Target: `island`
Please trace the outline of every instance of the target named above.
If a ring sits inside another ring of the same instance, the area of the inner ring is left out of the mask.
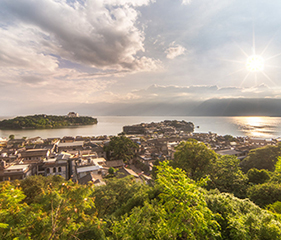
[[[89,125],[97,124],[97,119],[92,117],[86,116],[80,116],[77,114],[70,113],[65,116],[49,115],[42,114],[38,115],[23,116],[19,116],[12,119],[7,119],[0,121],[0,129],[4,129],[8,130],[13,129],[17,130],[22,129],[45,129],[58,128],[74,126]]]
[[[166,133],[185,132],[190,133],[194,131],[194,124],[191,122],[172,120],[167,120],[157,123],[151,122],[153,123],[143,123],[135,125],[129,126],[124,126],[122,131],[126,134],[150,134],[155,132],[164,134]]]

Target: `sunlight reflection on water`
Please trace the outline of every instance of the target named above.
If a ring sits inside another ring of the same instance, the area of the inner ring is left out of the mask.
[[[239,131],[240,131],[247,136],[253,137],[268,138],[276,137],[277,136],[280,129],[278,129],[280,125],[280,121],[281,119],[278,117],[233,117],[233,121],[237,126]]]

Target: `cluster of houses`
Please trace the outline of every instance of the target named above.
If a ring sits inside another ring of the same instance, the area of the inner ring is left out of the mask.
[[[224,155],[234,155],[241,159],[245,158],[250,150],[267,145],[275,145],[279,143],[278,139],[273,139],[267,140],[244,137],[230,138],[226,136],[220,136],[214,133],[194,133],[191,131],[183,131],[180,127],[178,128],[161,123],[160,126],[154,124],[150,125],[149,131],[143,132],[139,126],[130,127],[125,125],[124,132],[135,132],[126,136],[139,145],[139,149],[129,168],[125,166],[123,160],[107,161],[107,154],[103,147],[110,142],[110,138],[106,136],[94,137],[70,137],[41,139],[41,137],[17,139],[12,139],[8,140],[0,138],[0,181],[6,181],[25,178],[32,175],[41,175],[45,176],[54,175],[59,175],[67,180],[71,179],[82,184],[88,183],[90,181],[97,185],[104,184],[103,179],[108,173],[108,169],[112,167],[117,169],[120,172],[121,176],[132,175],[139,179],[150,180],[149,173],[153,166],[153,163],[157,160],[172,160],[177,147],[181,141],[185,141],[192,138],[209,145],[214,150],[219,154]],[[146,172],[135,163],[141,163],[142,166],[146,166]],[[187,124],[173,122],[178,126]],[[163,129],[169,129],[166,131],[159,131],[160,127]],[[152,128],[157,129],[157,131],[151,131]],[[141,132],[136,132],[138,128]]]
[[[159,123],[141,124],[130,126],[123,126],[123,132],[139,143],[140,149],[137,158],[140,161],[152,167],[156,159],[163,160],[165,159],[172,160],[177,147],[181,141],[186,141],[191,138],[204,143],[207,145],[217,153],[221,155],[233,155],[242,160],[246,157],[251,150],[269,145],[277,145],[281,140],[281,139],[267,139],[244,137],[233,137],[229,135],[222,136],[212,132],[204,133],[193,133],[194,127],[193,123],[182,121],[164,121]]]
[[[1,163],[0,170],[0,181],[23,179],[31,175],[41,175],[45,176],[54,175],[59,175],[67,180],[71,179],[78,182],[83,183],[88,180],[93,182],[100,183],[104,174],[107,172],[107,162],[105,158],[106,154],[103,149],[104,142],[109,141],[107,138],[102,139],[90,138],[85,139],[81,137],[65,137],[61,139],[57,138],[53,138],[43,139],[39,137],[34,138],[6,140],[4,139],[0,139],[1,148],[0,153],[0,159]]]
[[[245,137],[239,137],[232,141],[230,141],[227,139],[214,133],[192,133],[186,136],[173,136],[156,138],[154,134],[154,138],[146,137],[146,141],[140,141],[140,148],[138,158],[141,162],[148,164],[151,168],[153,166],[153,162],[157,159],[162,160],[166,159],[171,160],[174,158],[174,153],[176,152],[176,148],[181,141],[186,141],[191,138],[197,140],[206,144],[217,153],[221,155],[233,155],[241,160],[246,157],[250,150],[268,145],[277,145],[279,141],[275,139],[266,140],[264,139],[254,139]]]

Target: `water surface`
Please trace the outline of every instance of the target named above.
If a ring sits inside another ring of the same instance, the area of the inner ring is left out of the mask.
[[[115,135],[123,131],[122,130],[123,126],[142,123],[159,122],[165,120],[183,120],[192,122],[199,128],[195,128],[195,132],[212,132],[217,133],[220,135],[224,135],[229,134],[235,136],[247,136],[263,138],[276,138],[281,137],[281,117],[201,117],[179,116],[92,116],[98,119],[98,125],[92,125],[57,129],[16,130],[0,130],[0,137],[7,137],[12,134],[14,134],[16,138],[29,137],[34,137],[39,136],[43,138],[70,136],[90,136],[111,135]]]

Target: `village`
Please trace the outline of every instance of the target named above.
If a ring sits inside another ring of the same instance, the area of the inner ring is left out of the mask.
[[[194,133],[194,126],[192,122],[178,121],[173,121],[165,121],[158,123],[144,123],[136,125],[123,127],[123,132],[118,135],[122,136],[126,136],[138,145],[138,150],[136,150],[133,158],[126,162],[121,159],[110,159],[105,147],[110,143],[112,136],[95,136],[89,137],[75,136],[66,136],[62,138],[51,138],[43,139],[40,137],[18,139],[11,137],[7,139],[0,138],[0,181],[12,181],[18,179],[24,179],[29,176],[34,175],[41,175],[45,176],[54,175],[60,175],[65,179],[84,184],[91,182],[96,185],[102,185],[106,184],[104,180],[109,175],[110,169],[114,169],[114,175],[119,178],[131,175],[135,177],[137,181],[149,182],[151,179],[151,172],[155,161],[173,160],[176,149],[180,142],[190,139],[195,139],[206,144],[217,153],[223,155],[233,155],[241,160],[245,158],[250,150],[268,145],[277,145],[280,139],[269,139],[271,140],[243,137],[234,137],[229,135],[221,136],[211,132],[205,133]]]

